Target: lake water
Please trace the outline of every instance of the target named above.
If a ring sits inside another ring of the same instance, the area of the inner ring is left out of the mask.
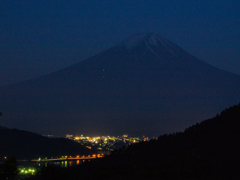
[[[91,161],[89,160],[85,160],[79,159],[81,160],[71,160],[65,161],[67,160],[55,161],[18,161],[18,166],[21,167],[32,167],[39,168],[46,167],[50,164],[55,165],[61,167],[65,167],[65,168],[69,167],[73,167],[77,165],[79,165],[87,161]]]

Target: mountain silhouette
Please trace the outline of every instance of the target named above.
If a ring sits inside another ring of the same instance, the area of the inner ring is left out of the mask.
[[[82,154],[87,155],[93,153],[79,143],[72,140],[67,139],[63,138],[49,138],[38,134],[16,129],[11,129],[0,126],[0,158],[14,156],[19,160],[26,159],[38,159],[39,157],[43,158],[48,157],[48,158],[55,157],[59,157],[68,155],[75,156]]]
[[[240,102],[240,77],[236,75],[214,67],[202,61],[191,55],[178,46],[155,33],[147,34],[137,34],[130,37],[113,47],[105,51],[62,70],[44,76],[20,83],[0,88],[1,110],[5,114],[1,118],[1,125],[29,130],[43,134],[65,135],[67,133],[93,135],[120,135],[124,133],[135,135],[157,135],[181,130],[185,127],[215,115],[224,108]]]

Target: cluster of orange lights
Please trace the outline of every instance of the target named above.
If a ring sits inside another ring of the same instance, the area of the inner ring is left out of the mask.
[[[102,157],[105,155],[103,154],[93,154],[92,156],[90,155],[82,156],[78,155],[75,157],[69,156],[69,158],[74,158],[72,159],[79,158],[95,158],[99,157],[97,158]]]
[[[85,158],[100,158],[104,156],[103,152],[102,154],[98,154],[88,155],[84,156],[83,154],[83,156],[77,155],[76,157],[68,156],[70,157],[65,156],[65,158],[59,158],[62,159],[67,159],[67,158],[72,159],[76,159],[80,158],[78,159]],[[6,155],[4,158],[5,159],[7,159]]]

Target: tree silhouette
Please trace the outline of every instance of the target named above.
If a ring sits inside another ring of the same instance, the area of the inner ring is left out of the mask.
[[[15,178],[17,175],[19,171],[17,167],[17,161],[15,157],[13,156],[11,156],[7,158],[6,159],[4,163],[5,164],[0,165],[0,179],[7,179],[12,180],[10,179],[15,179]]]

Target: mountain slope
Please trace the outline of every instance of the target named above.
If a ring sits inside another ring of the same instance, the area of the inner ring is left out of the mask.
[[[4,126],[13,127],[29,130],[44,134],[57,134],[57,135],[69,133],[93,135],[103,135],[112,134],[117,135],[125,133],[140,135],[153,135],[180,130],[189,125],[212,116],[225,107],[238,102],[240,98],[240,77],[216,68],[192,56],[176,45],[170,42],[159,35],[151,33],[149,34],[138,34],[128,38],[119,44],[99,54],[74,65],[57,72],[35,79],[14,85],[0,88],[0,94],[2,106],[1,109],[5,114],[1,118]]]
[[[18,159],[34,159],[32,158],[38,159],[39,157],[43,158],[48,157],[48,158],[69,155],[90,154],[90,151],[84,147],[80,144],[71,140],[62,138],[49,138],[33,133],[16,129],[0,128],[0,160],[4,157],[14,156]]]
[[[152,140],[149,142],[141,142],[113,152],[105,158],[101,159],[96,163],[91,166],[81,166],[75,170],[73,168],[71,173],[82,179],[98,179],[100,174],[103,179],[239,179],[239,165],[238,165],[240,158],[239,152],[240,148],[239,142],[240,134],[239,130],[240,126],[240,104],[239,104],[222,111],[222,113],[213,118],[204,121],[188,128],[183,132],[175,133],[161,136],[156,140]]]

